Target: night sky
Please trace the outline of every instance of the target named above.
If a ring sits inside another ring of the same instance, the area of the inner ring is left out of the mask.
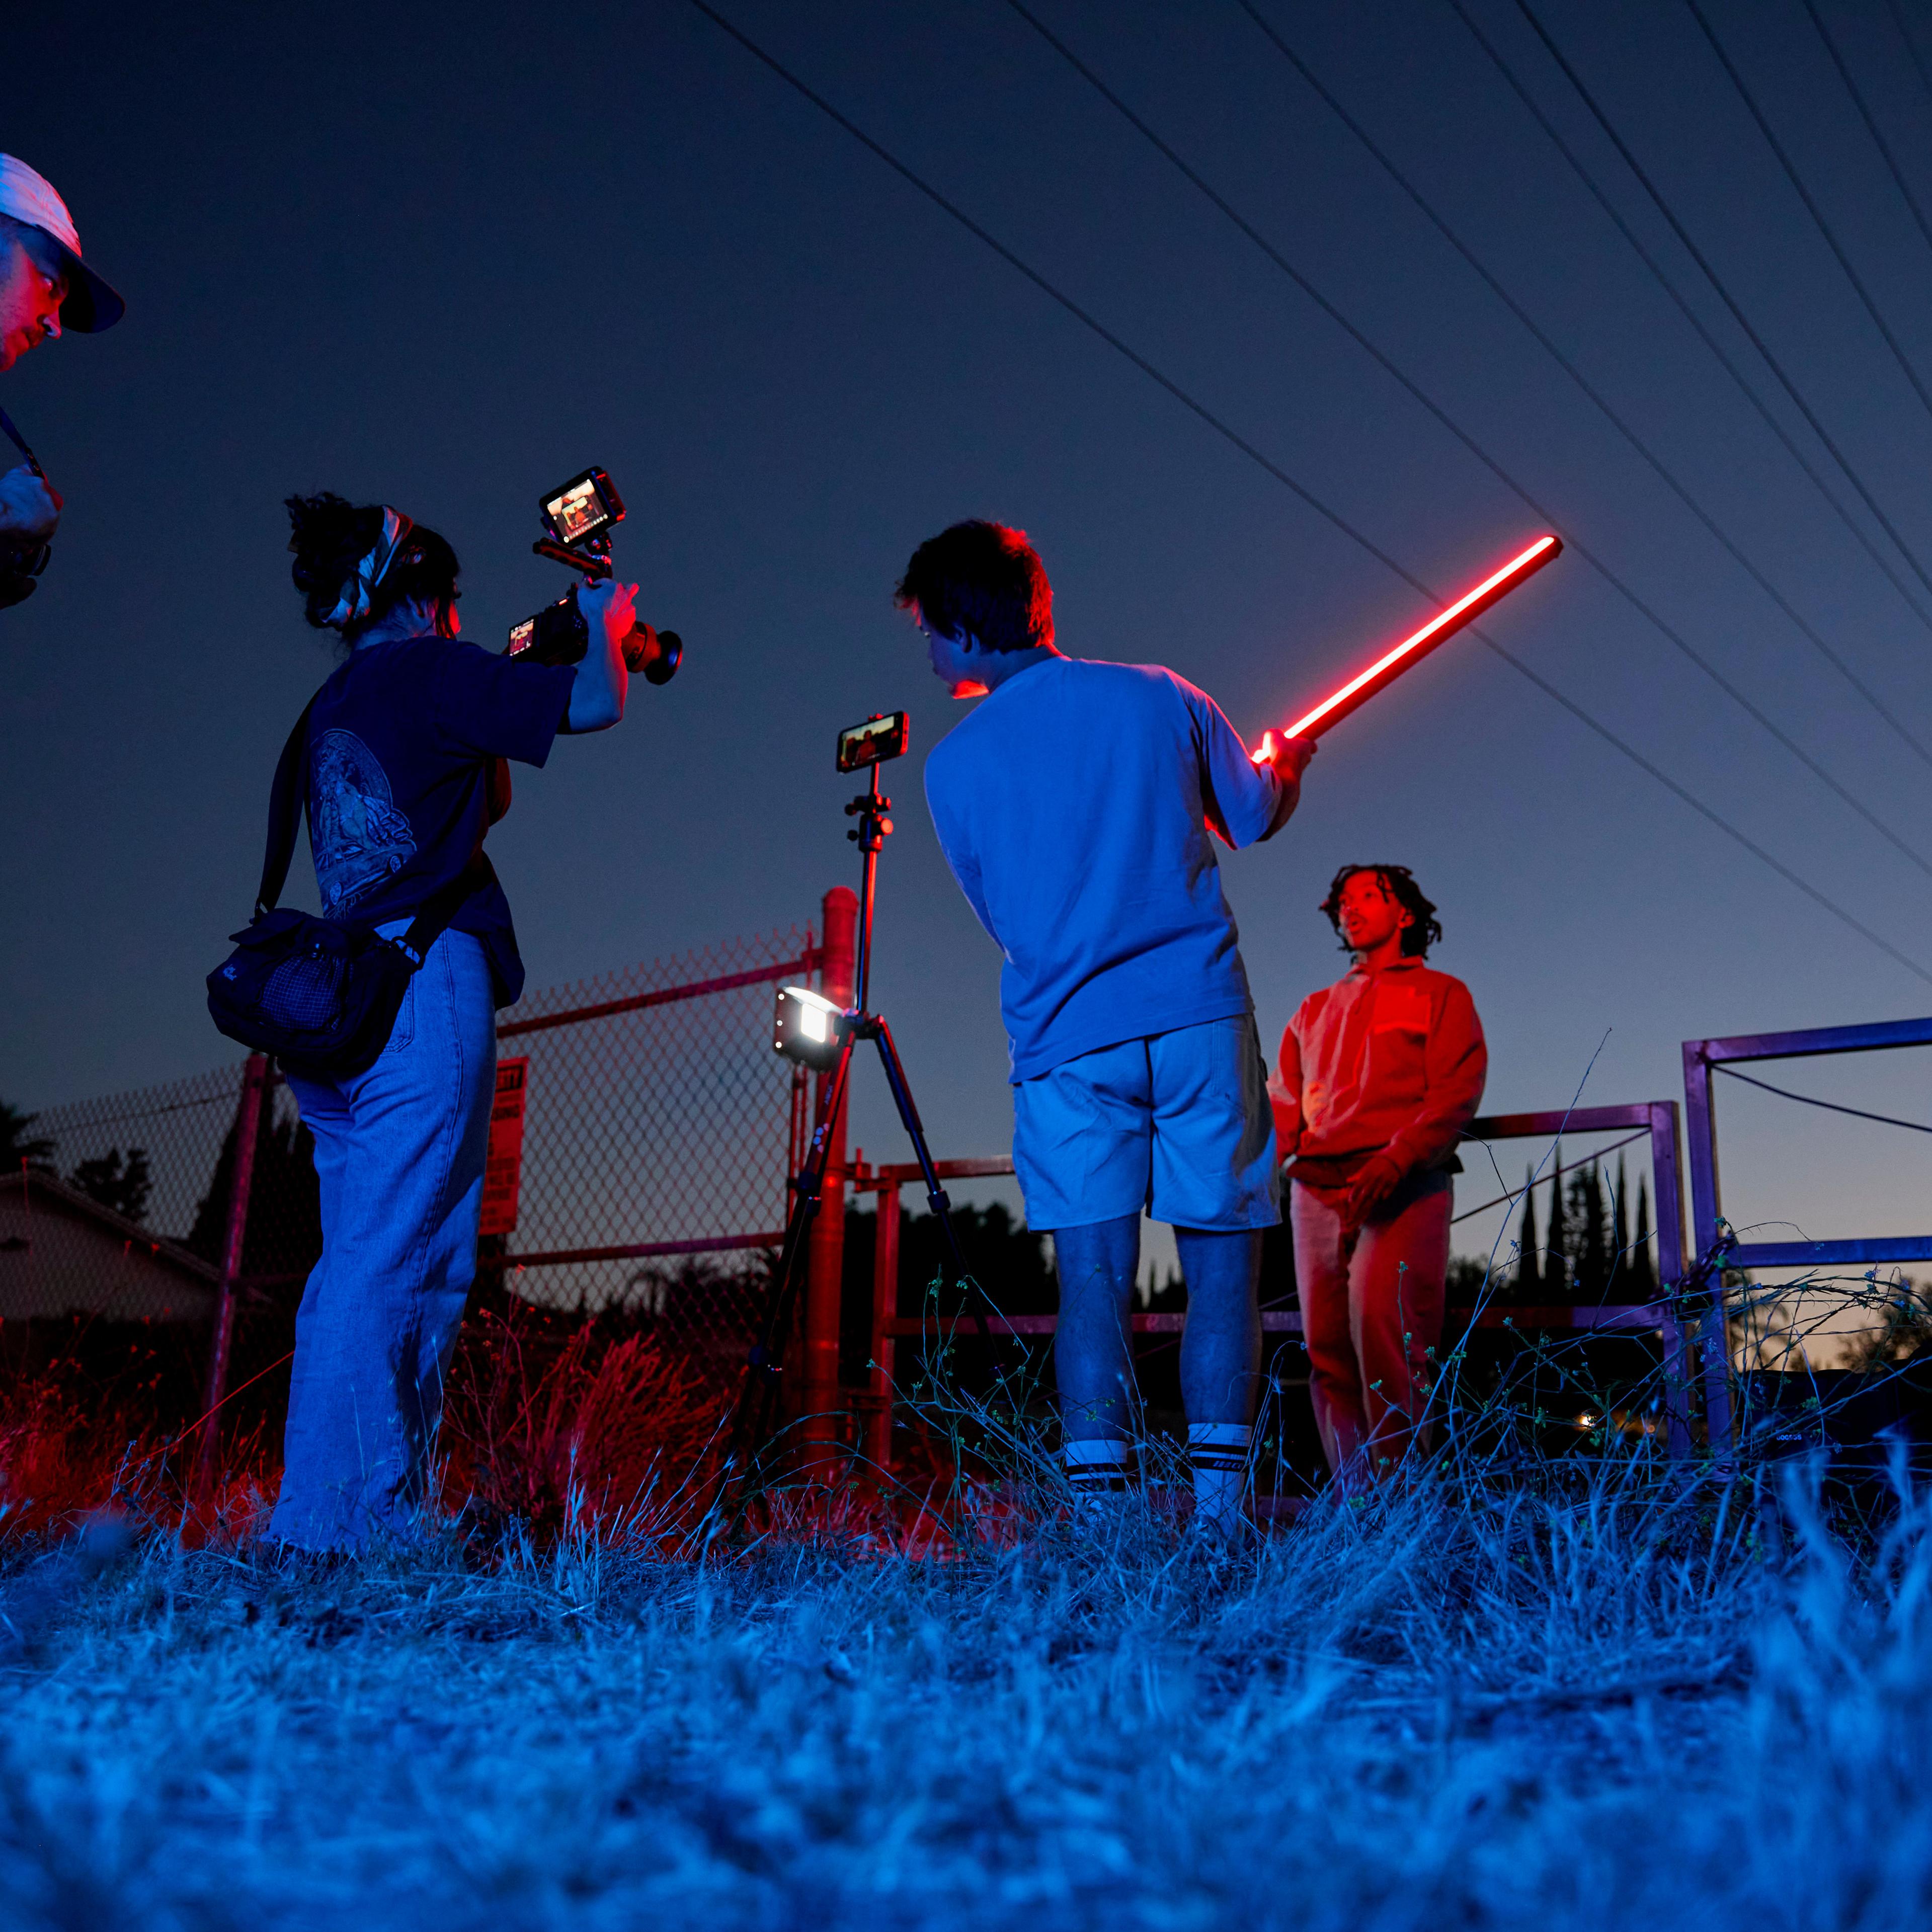
[[[39,595],[2,614],[3,1096],[34,1107],[194,1072],[232,1057],[202,1006],[259,864],[268,780],[289,723],[332,664],[287,579],[285,494],[388,500],[443,532],[464,562],[466,631],[484,642],[565,587],[530,554],[535,496],[588,462],[609,467],[629,503],[620,563],[646,616],[683,633],[685,667],[612,734],[558,744],[490,849],[510,893],[534,988],[755,930],[814,920],[820,895],[856,878],[832,765],[836,729],[910,708],[915,755],[891,771],[898,834],[884,858],[875,994],[896,1030],[938,1153],[1003,1153],[1009,1144],[997,958],[944,868],[917,767],[956,715],[890,600],[898,572],[922,537],[963,515],[1030,532],[1054,580],[1059,644],[1074,654],[1168,664],[1213,693],[1251,740],[1402,634],[1425,600],[913,188],[684,0],[569,9],[68,4],[8,20],[8,111],[0,144],[50,176],[73,209],[89,259],[125,292],[125,322],[35,351],[0,383],[69,502]],[[1573,553],[1491,620],[1498,642],[1931,975],[1932,771],[1799,634],[1231,0],[1163,7],[1038,1],[1040,17],[1448,413],[1917,856],[1898,850],[1792,757]],[[1673,1096],[1684,1038],[1932,1011],[1932,985],[1832,918],[1466,635],[1327,740],[1290,830],[1228,860],[1228,886],[1270,1050],[1294,1004],[1344,964],[1316,906],[1338,864],[1374,858],[1414,866],[1448,938],[1433,963],[1466,979],[1492,1043],[1491,1110]],[[1454,591],[1543,524],[1001,1],[723,8],[749,34],[1270,460],[1427,584]],[[1746,554],[1922,742],[1932,742],[1932,637],[1746,403],[1443,0],[1266,1],[1266,16],[1476,255]],[[1932,558],[1931,422],[1682,0],[1546,1],[1538,12],[1867,485],[1922,558]],[[1708,15],[1906,355],[1932,387],[1932,254],[1799,0],[1708,0]],[[1922,1232],[1922,1137],[1727,1088],[1726,1204],[1739,1222],[1778,1219],[1816,1234]],[[1471,12],[1844,501],[1849,487],[1508,0]],[[1916,62],[1886,0],[1820,1],[1921,206],[1932,205],[1932,18],[1916,0]],[[1786,1067],[1780,1084],[1932,1123],[1914,1054]],[[860,1086],[854,1136],[899,1159],[876,1078]]]

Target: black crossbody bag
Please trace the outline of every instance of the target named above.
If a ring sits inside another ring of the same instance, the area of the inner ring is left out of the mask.
[[[479,857],[422,904],[405,934],[386,940],[370,926],[328,920],[276,906],[287,877],[302,813],[310,700],[292,730],[278,763],[272,793],[267,846],[254,916],[247,928],[232,935],[236,950],[207,979],[208,1008],[219,1031],[254,1050],[274,1054],[287,1070],[324,1081],[352,1077],[371,1066],[387,1044],[410,980],[436,938],[488,874]]]

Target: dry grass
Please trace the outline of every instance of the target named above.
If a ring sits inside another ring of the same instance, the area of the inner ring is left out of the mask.
[[[11,1928],[746,1926],[1439,1928],[1446,1925],[1904,1926],[1922,1922],[1932,1888],[1932,1838],[1922,1829],[1932,1682],[1932,1504],[1912,1501],[1856,1565],[1798,1496],[1787,1511],[1796,1554],[1772,1562],[1742,1492],[1679,1486],[1642,1454],[1526,1490],[1432,1482],[1367,1510],[1319,1509],[1248,1557],[1220,1560],[1161,1511],[1136,1504],[1088,1528],[1022,1507],[1031,1528],[920,1561],[800,1541],[672,1564],[566,1534],[544,1555],[512,1538],[490,1569],[441,1546],[319,1572],[149,1539],[15,1557],[7,1602],[18,1631],[0,1684],[0,1921]]]
[[[1377,1932],[1467,1927],[1908,1928],[1932,1918],[1932,1499],[1899,1468],[1868,1520],[1823,1515],[1814,1468],[1719,1474],[1662,1462],[1654,1437],[1598,1429],[1555,1459],[1534,1452],[1505,1391],[1461,1415],[1455,1457],[1370,1506],[1326,1503],[1232,1557],[1188,1530],[1171,1456],[1150,1448],[1151,1491],[1076,1522],[1024,1420],[935,1390],[926,1439],[1001,1473],[939,1513],[826,1492],[760,1498],[761,1537],[694,1521],[716,1397],[626,1337],[524,1336],[484,1325],[451,1409],[452,1500],[472,1504],[436,1536],[346,1566],[280,1564],[245,1534],[274,1478],[266,1463],[230,1477],[225,1544],[197,1548],[140,1448],[88,1463],[86,1417],[20,1392],[0,1426],[0,1472],[15,1533],[0,1540],[0,1925],[7,1932],[585,1927],[1105,1928],[1280,1926]],[[127,1516],[71,1535],[60,1527],[118,1472]]]

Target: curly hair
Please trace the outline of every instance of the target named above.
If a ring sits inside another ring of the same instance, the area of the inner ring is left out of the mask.
[[[1376,875],[1388,895],[1414,916],[1414,922],[1401,933],[1401,952],[1404,957],[1426,957],[1431,945],[1442,940],[1442,926],[1436,916],[1437,907],[1423,894],[1408,867],[1384,863],[1358,863],[1343,866],[1334,877],[1328,896],[1319,908],[1340,937],[1339,914],[1342,892],[1348,879],[1364,872]],[[1343,950],[1351,950],[1344,939]]]
[[[312,496],[291,496],[285,500],[291,523],[292,581],[304,597],[306,621],[316,629],[330,628],[328,617],[361,561],[376,544],[383,530],[382,506],[356,506],[326,490]],[[419,525],[413,527],[373,595],[370,612],[353,628],[364,629],[399,604],[418,598],[434,604],[438,634],[451,634],[451,611],[460,592],[455,586],[460,566],[452,547],[438,533]]]
[[[1052,644],[1052,590],[1043,565],[1022,530],[975,518],[955,524],[916,548],[895,592],[895,603],[949,639],[956,640],[962,630],[971,633],[986,649],[1018,652]]]

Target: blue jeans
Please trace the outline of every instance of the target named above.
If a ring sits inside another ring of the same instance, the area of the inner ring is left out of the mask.
[[[282,1486],[268,1534],[312,1551],[357,1550],[376,1532],[406,1532],[422,1507],[446,1372],[472,1280],[496,1059],[493,992],[484,950],[472,935],[449,931],[437,939],[409,986],[388,1046],[365,1072],[334,1083],[290,1078],[303,1120],[314,1136],[323,1234],[323,1255],[309,1278],[298,1312]]]

